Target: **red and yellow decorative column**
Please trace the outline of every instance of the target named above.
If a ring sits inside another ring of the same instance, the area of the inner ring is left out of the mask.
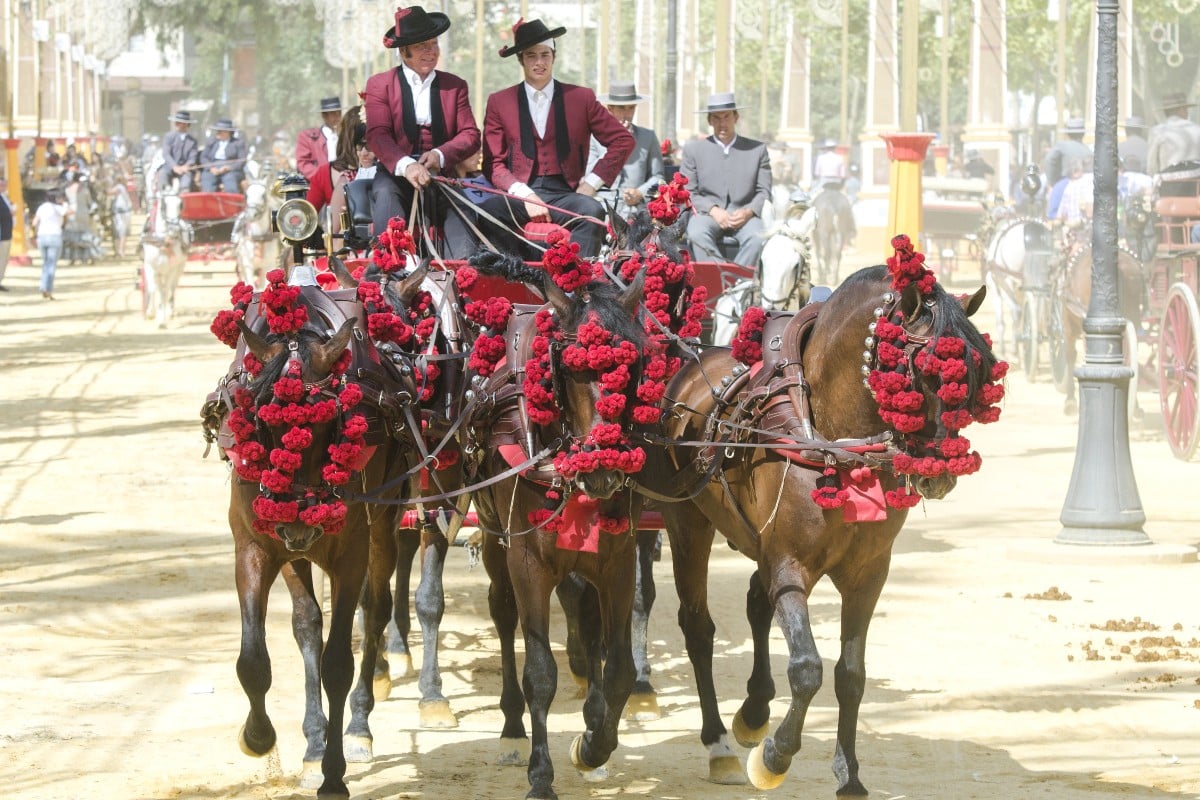
[[[6,174],[9,178],[9,197],[13,206],[13,236],[10,248],[9,264],[27,266],[33,263],[29,255],[25,235],[25,203],[23,195],[22,182],[18,151],[20,140],[14,138],[4,139],[6,154]]]
[[[919,242],[922,231],[922,167],[929,144],[935,138],[933,133],[880,133],[881,138],[885,140],[890,166],[887,242],[902,232],[914,242]]]

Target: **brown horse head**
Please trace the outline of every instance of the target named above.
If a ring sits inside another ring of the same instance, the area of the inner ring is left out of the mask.
[[[336,412],[297,426],[292,421],[263,419],[266,413],[259,409],[254,439],[272,456],[268,466],[280,469],[274,458],[275,452],[299,455],[298,463],[290,471],[288,486],[272,485],[265,471],[254,511],[263,522],[257,503],[264,499],[273,504],[295,503],[301,511],[336,496],[325,476],[325,470],[333,463],[330,448],[337,440],[345,420],[337,394],[330,389],[336,364],[349,346],[356,320],[348,319],[331,335],[311,325],[289,335],[263,334],[237,321],[247,348],[262,365],[262,370],[247,386],[256,407],[260,409],[287,396],[281,388],[285,381],[302,384],[302,391],[291,396],[293,405],[310,409],[323,402],[334,401]],[[296,519],[263,523],[291,552],[306,553],[326,532],[327,525],[319,521],[307,521],[301,513]],[[298,448],[289,437],[312,436],[306,446]],[[302,426],[307,434],[295,433]]]
[[[578,343],[581,325],[598,325],[618,340],[630,342],[642,353],[646,339],[638,313],[644,290],[644,273],[639,273],[635,280],[623,289],[607,282],[593,282],[569,295],[552,280],[544,282],[547,298],[557,318],[566,344]],[[564,368],[560,354],[554,354],[557,363],[552,366],[559,376],[558,387],[565,437],[585,449],[592,447],[586,441],[591,431],[606,422],[601,413],[601,376],[598,370]],[[574,478],[575,484],[590,497],[605,500],[612,497],[626,485],[626,475],[620,469],[600,469],[581,471]],[[628,402],[636,388],[640,374],[640,363],[629,364],[630,378],[626,392]]]
[[[979,406],[978,389],[990,380],[996,361],[989,344],[968,319],[984,300],[985,288],[963,299],[950,295],[939,284],[923,295],[913,283],[900,292],[893,291],[891,279],[884,266],[857,271],[834,292],[819,315],[804,355],[804,368],[810,387],[814,427],[829,439],[862,437],[890,431],[901,451],[915,453],[940,444],[950,433],[943,421],[946,403],[939,394],[944,382],[939,374],[926,374],[917,364],[918,356],[944,339],[960,339],[963,343],[962,359],[967,373],[958,381],[966,386],[966,399],[960,406],[971,411]],[[897,370],[911,379],[911,390],[919,392],[922,401],[912,415],[920,418],[903,431],[886,423],[866,378],[878,358],[881,345],[876,335],[877,325],[889,320],[902,327],[907,340]],[[919,475],[914,478],[915,487],[925,498],[940,499],[956,486],[956,476],[947,471],[936,475]]]

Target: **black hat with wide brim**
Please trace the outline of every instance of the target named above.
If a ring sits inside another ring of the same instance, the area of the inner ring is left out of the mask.
[[[451,25],[449,17],[445,14],[438,12],[427,12],[420,6],[413,6],[406,8],[397,8],[394,25],[386,31],[383,37],[383,43],[386,48],[397,48],[409,46],[436,38],[447,31]]]
[[[514,40],[512,45],[502,48],[499,52],[500,57],[508,57],[532,46],[548,40],[555,39],[565,34],[567,30],[564,26],[549,30],[539,18],[528,22],[520,21],[512,28]]]

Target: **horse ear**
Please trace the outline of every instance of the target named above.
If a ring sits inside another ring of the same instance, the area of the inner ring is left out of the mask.
[[[971,317],[979,308],[982,304],[986,296],[987,290],[986,285],[982,285],[972,296],[960,298],[959,300],[967,317]]]
[[[407,277],[402,280],[398,289],[398,293],[405,305],[409,303],[419,290],[428,272],[430,261],[426,259]]]
[[[348,345],[356,322],[356,318],[350,318],[345,321],[329,341],[316,347],[316,353],[313,359],[312,369],[315,374],[322,375],[327,374],[344,351]]]
[[[573,305],[571,299],[553,279],[547,276],[543,284],[543,289],[547,300],[558,314],[561,321],[567,319],[573,309]]]
[[[283,344],[278,342],[271,344],[264,337],[260,336],[248,327],[243,320],[239,319],[236,323],[250,351],[264,364],[268,363],[283,350]]]
[[[329,257],[329,267],[331,271],[337,279],[339,286],[344,289],[350,289],[357,288],[358,282],[355,280],[343,261],[336,256],[331,254]]]
[[[912,322],[918,317],[921,311],[922,297],[920,290],[916,283],[909,283],[905,288],[902,293],[900,305],[900,310],[905,322]]]
[[[643,269],[639,270],[633,281],[624,289],[619,299],[621,304],[631,316],[635,315],[638,307],[643,300],[646,271],[644,267]]]
[[[606,202],[603,203],[608,218],[612,227],[615,242],[619,244],[623,244],[628,242],[629,223],[620,215]]]

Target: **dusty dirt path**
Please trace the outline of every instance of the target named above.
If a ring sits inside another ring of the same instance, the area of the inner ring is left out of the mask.
[[[248,760],[234,742],[247,706],[233,670],[240,636],[225,516],[227,472],[214,457],[203,461],[197,411],[231,356],[206,330],[213,313],[226,305],[227,276],[190,271],[180,292],[181,317],[165,332],[138,318],[132,263],[61,268],[53,303],[38,297],[35,268],[10,267],[0,306],[0,622],[1,777],[6,796],[17,798],[285,798],[314,796],[295,785],[302,751],[300,663],[290,636],[285,592],[276,590],[270,626],[275,682],[268,700],[280,737],[278,758]],[[1200,564],[1133,564],[1124,556],[1051,546],[1073,461],[1076,430],[1052,389],[1013,376],[1003,422],[971,435],[985,457],[983,473],[963,481],[949,499],[915,509],[896,549],[891,577],[872,628],[859,745],[863,781],[877,798],[1076,799],[1103,793],[1132,798],[1200,797]],[[461,726],[448,732],[416,729],[416,684],[400,681],[372,718],[376,761],[349,768],[355,798],[435,797],[520,798],[527,788],[523,770],[492,766],[499,717],[498,647],[486,616],[485,579],[456,548],[446,569],[445,684]],[[560,797],[738,798],[764,796],[747,788],[707,784],[697,700],[674,618],[675,601],[664,561],[651,633],[654,676],[666,715],[656,723],[626,723],[607,784],[584,784],[569,766],[565,749],[581,727],[579,700],[563,681],[550,721]],[[1177,463],[1157,432],[1154,396],[1145,396],[1152,413],[1131,447],[1150,534],[1156,542],[1196,545],[1198,465]],[[808,717],[804,750],[775,796],[831,796],[836,705],[831,685],[838,630],[836,594],[823,582],[813,597],[813,615],[827,679]],[[722,546],[713,564],[718,686],[727,723],[740,702],[749,668],[749,640],[741,609],[750,563]],[[777,634],[773,644],[777,685],[784,687],[784,647]],[[1138,619],[1155,630],[1105,631],[1107,622]],[[1071,599],[1030,599],[1055,587]]]

